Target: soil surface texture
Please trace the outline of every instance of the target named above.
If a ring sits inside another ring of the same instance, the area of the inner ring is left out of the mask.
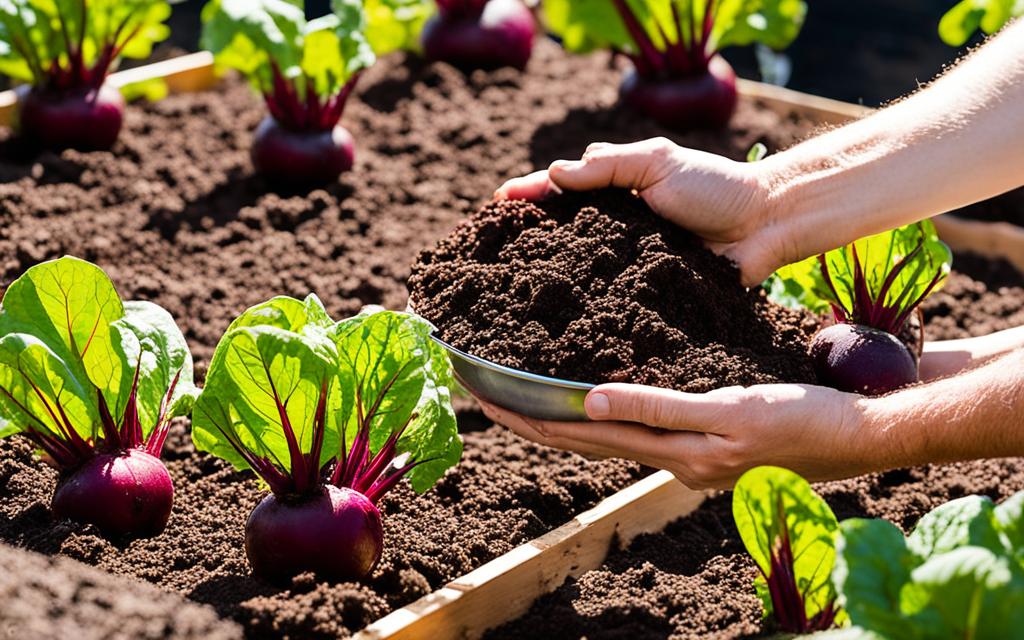
[[[441,337],[463,351],[519,370],[582,382],[632,382],[699,393],[723,386],[781,382],[815,382],[805,345],[817,325],[808,315],[771,304],[760,289],[748,291],[740,284],[738,272],[728,259],[713,254],[692,234],[654,214],[642,200],[626,190],[605,190],[586,193],[565,193],[536,204],[519,201],[492,202],[462,224],[435,249],[422,253],[410,279],[410,294],[418,312],[439,327]]]
[[[0,443],[0,540],[39,552],[67,556],[117,574],[141,578],[215,608],[224,618],[232,618],[245,626],[248,635],[258,637],[324,638],[344,637],[397,607],[408,603],[497,556],[564,523],[570,517],[644,475],[638,464],[615,461],[594,461],[528,443],[499,427],[465,435],[464,459],[427,494],[418,496],[403,484],[382,501],[386,552],[367,583],[325,583],[309,575],[298,576],[288,588],[274,588],[251,578],[243,549],[243,527],[248,514],[265,494],[250,474],[237,472],[218,459],[196,453],[184,428],[176,427],[164,455],[177,491],[174,509],[167,530],[157,538],[127,542],[107,541],[92,527],[56,520],[48,507],[57,474],[34,458],[30,446],[18,437]],[[123,581],[117,592],[131,595],[133,584]],[[65,585],[53,588],[74,589],[74,574]]]
[[[121,578],[66,558],[56,558],[0,545],[0,603],[0,637],[23,640],[51,640],[57,638],[73,638],[77,640],[159,640],[163,639],[202,640],[239,640],[243,631],[238,625],[219,619],[214,609],[189,602],[180,596],[137,581]]]
[[[480,206],[503,180],[563,158],[578,157],[591,141],[625,142],[665,134],[680,143],[742,160],[753,142],[764,142],[773,152],[811,133],[813,124],[742,100],[731,131],[674,135],[615,107],[619,74],[606,56],[568,57],[547,41],[540,41],[527,75],[507,70],[466,76],[451,68],[391,55],[365,74],[342,122],[357,139],[356,168],[337,182],[307,194],[276,193],[252,171],[247,154],[253,131],[266,109],[243,82],[227,81],[222,90],[129,107],[121,140],[111,152],[24,155],[18,142],[0,139],[0,282],[8,283],[37,262],[69,253],[97,263],[110,274],[123,298],[153,300],[173,312],[195,355],[200,383],[218,338],[241,310],[277,294],[301,296],[315,290],[335,318],[355,313],[366,303],[404,309],[410,262]],[[458,411],[467,446],[463,462],[422,498],[402,486],[383,505],[388,551],[368,584],[328,584],[304,575],[282,590],[251,580],[242,549],[242,523],[262,495],[253,478],[193,449],[186,420],[177,421],[165,456],[176,486],[176,506],[166,533],[155,539],[131,542],[104,541],[92,528],[54,520],[48,504],[56,478],[18,437],[0,441],[0,541],[84,562],[113,574],[138,578],[212,607],[224,618],[237,620],[248,637],[313,638],[345,637],[354,629],[568,519],[644,474],[636,464],[592,461],[525,443],[502,429],[491,428],[467,400]],[[39,572],[27,566],[7,570],[24,586]],[[119,581],[118,591],[148,597],[146,587]],[[73,571],[53,590],[75,589],[78,579]],[[53,612],[53,625],[80,613]],[[182,627],[168,636],[189,637]]]

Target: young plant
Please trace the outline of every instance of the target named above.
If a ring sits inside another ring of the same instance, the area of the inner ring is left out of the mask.
[[[621,86],[620,95],[624,103],[665,126],[680,130],[724,127],[735,110],[737,98],[735,75],[731,67],[718,53],[726,47],[761,43],[776,50],[786,48],[798,34],[806,14],[806,4],[801,0],[545,0],[543,6],[547,23],[570,51],[584,52],[599,48],[610,48],[629,57],[634,67]]]
[[[277,583],[308,570],[330,579],[362,579],[373,569],[383,550],[382,520],[377,503],[405,476],[416,491],[425,492],[462,454],[450,400],[451,374],[446,354],[429,337],[432,326],[413,315],[388,311],[368,312],[334,324],[315,295],[303,301],[281,297],[252,308],[235,320],[217,346],[207,377],[207,382],[193,412],[193,439],[197,447],[257,474],[272,492],[254,508],[246,524],[245,549],[255,575]]]
[[[833,576],[843,606],[854,626],[848,637],[905,638],[1017,638],[1024,627],[1024,491],[996,506],[988,497],[970,496],[947,502],[924,516],[906,538],[897,526],[881,519],[852,519],[842,522],[837,541],[837,554]]]
[[[215,54],[218,66],[236,69],[248,77],[264,98],[269,114],[258,126],[251,150],[252,161],[256,169],[270,179],[289,186],[302,187],[330,183],[354,165],[354,141],[350,133],[339,124],[347,102],[362,71],[374,63],[375,55],[366,37],[366,18],[360,0],[332,0],[332,13],[307,22],[302,2],[287,0],[211,0],[202,11],[202,46]]]
[[[125,102],[119,91],[104,82],[121,58],[147,58],[154,44],[166,38],[170,31],[163,23],[171,11],[168,2],[152,0],[8,0],[0,4],[0,72],[28,84],[19,91],[18,115],[21,134],[32,142],[53,149],[74,148],[84,150],[109,149],[116,140],[122,125]]]
[[[924,221],[855,241],[851,244],[778,270],[766,284],[770,297],[786,306],[802,306],[819,313],[831,309],[836,323],[818,332],[812,340],[810,350],[819,379],[824,383],[841,390],[874,395],[888,392],[918,381],[918,356],[899,338],[905,331],[908,320],[927,296],[941,286],[948,275],[952,260],[951,250],[939,240],[933,223]]]
[[[772,619],[778,631],[790,633],[804,633],[831,628],[844,619],[836,603],[836,592],[832,584],[831,575],[835,558],[834,538],[839,526],[831,509],[798,474],[778,467],[762,466],[746,472],[738,481],[734,490],[732,507],[735,522],[746,549],[757,565],[760,574],[755,583],[756,592],[764,604],[764,617]]]
[[[0,318],[0,437],[19,434],[30,440],[61,473],[51,504],[56,515],[95,525],[108,534],[118,536],[150,536],[160,534],[167,522],[174,499],[171,478],[159,459],[172,417],[188,413],[197,392],[192,381],[192,361],[185,340],[168,312],[149,302],[122,302],[108,277],[96,266],[69,256],[34,266],[10,285],[3,298]]]
[[[956,47],[963,46],[979,28],[986,34],[993,34],[1015,18],[1024,16],[1024,3],[1019,0],[962,0],[955,5],[941,18],[938,29],[940,38],[948,45]]]
[[[535,31],[535,21],[532,13],[521,0],[436,0],[438,12],[425,26],[422,36],[423,52],[428,59],[444,61],[465,70],[511,67],[521,70],[525,68],[531,56]]]

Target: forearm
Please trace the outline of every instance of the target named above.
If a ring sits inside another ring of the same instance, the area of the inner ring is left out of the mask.
[[[889,456],[885,466],[905,466],[973,459],[1024,455],[1024,351],[1018,350],[964,374],[911,388],[885,397],[862,400],[866,433],[881,455]]]
[[[1017,22],[935,83],[909,98],[868,117],[815,138],[758,163],[769,192],[767,231],[787,242],[788,259],[795,260],[840,246],[860,237],[926,218],[1001,193],[1024,183],[1024,45],[1024,21]]]
[[[1024,349],[1024,325],[975,338],[932,342],[926,342],[920,363],[920,376],[922,381],[929,381],[956,374],[1017,350]]]

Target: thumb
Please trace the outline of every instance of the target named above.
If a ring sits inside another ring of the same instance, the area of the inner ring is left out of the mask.
[[[582,191],[598,189],[611,186],[642,191],[651,186],[657,179],[652,169],[670,149],[659,140],[648,140],[640,142],[627,144],[614,144],[598,143],[590,145],[580,161],[558,160],[550,166],[548,172],[551,181],[560,188],[567,190]]]
[[[649,386],[615,383],[597,386],[589,392],[585,401],[586,411],[591,420],[637,422],[650,426],[666,429],[705,432],[713,431],[727,405],[711,396],[681,392]]]

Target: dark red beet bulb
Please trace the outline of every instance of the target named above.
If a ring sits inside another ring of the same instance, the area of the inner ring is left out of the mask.
[[[61,90],[25,87],[19,91],[19,106],[18,113],[20,133],[28,139],[45,148],[57,150],[71,148],[83,151],[104,150],[110,149],[116,141],[122,126],[125,102],[121,94],[117,89],[105,84],[98,89],[81,89]]]
[[[906,345],[891,333],[860,325],[840,323],[821,330],[813,338],[810,345],[810,354],[817,374],[822,383],[839,390],[867,395],[880,395],[917,382],[919,376],[917,363]]]
[[[478,69],[490,70],[506,66],[524,70],[531,55],[536,28],[533,13],[519,0],[438,0],[439,13],[428,21],[421,36],[425,55],[429,60],[446,62],[466,71]]]

